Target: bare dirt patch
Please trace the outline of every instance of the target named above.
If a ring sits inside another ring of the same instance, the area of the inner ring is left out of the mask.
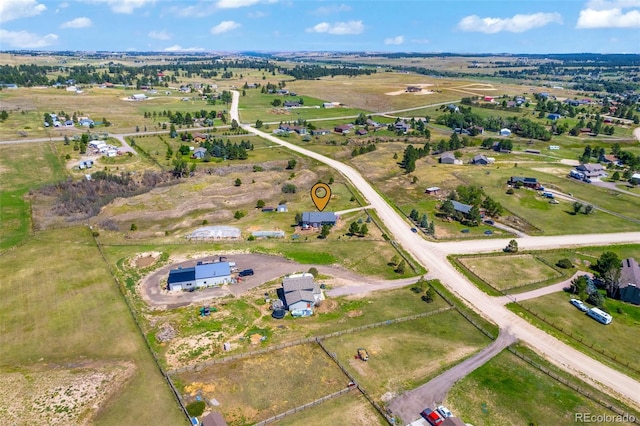
[[[146,252],[144,253],[139,253],[134,257],[132,262],[135,267],[142,269],[148,267],[152,265],[157,261],[161,254],[160,252]]]
[[[49,365],[0,373],[0,398],[4,406],[0,411],[2,418],[1,424],[87,425],[91,423],[93,418],[109,398],[115,394],[134,373],[135,367],[133,363],[98,364],[87,362],[78,367],[54,366]]]

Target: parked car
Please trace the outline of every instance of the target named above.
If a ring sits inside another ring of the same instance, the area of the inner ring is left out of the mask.
[[[413,233],[417,233],[419,231],[415,228],[411,228],[411,230]]]
[[[444,420],[438,412],[434,411],[429,408],[425,408],[420,414],[430,425],[435,426],[439,426]]]
[[[555,199],[552,199],[548,202],[551,204],[559,204],[559,201]]]
[[[489,219],[488,219],[484,221],[485,224],[493,226],[494,225],[494,221]]]
[[[493,231],[491,230],[488,230],[484,231],[484,234],[487,235],[492,235],[493,233]]]
[[[453,415],[452,412],[447,408],[446,407],[441,405],[436,408],[436,410],[441,416],[445,418],[454,416]]]
[[[470,231],[469,229],[465,228],[466,229],[462,229],[461,232],[464,233],[469,233]]]
[[[581,300],[572,298],[570,301],[570,303],[583,312],[587,312],[589,309]]]
[[[240,271],[238,275],[241,277],[250,276],[254,275],[254,273],[253,269],[247,269]]]

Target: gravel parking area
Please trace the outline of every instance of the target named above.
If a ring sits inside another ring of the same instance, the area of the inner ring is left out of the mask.
[[[385,288],[392,288],[411,284],[416,281],[418,277],[406,279],[389,281],[374,277],[367,277],[356,274],[339,266],[301,264],[276,255],[250,254],[234,254],[226,256],[227,261],[236,263],[236,269],[254,269],[254,276],[243,277],[240,283],[207,288],[192,292],[169,292],[160,286],[165,284],[170,269],[195,266],[198,261],[207,261],[218,260],[218,257],[209,256],[171,264],[163,267],[154,272],[143,279],[139,288],[141,296],[151,306],[158,309],[171,309],[229,295],[239,296],[249,290],[270,281],[289,274],[304,272],[315,266],[321,274],[331,277],[331,286],[335,288],[328,293],[337,295],[350,294],[360,294]]]

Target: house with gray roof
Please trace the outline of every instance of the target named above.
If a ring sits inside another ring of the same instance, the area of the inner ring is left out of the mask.
[[[604,175],[605,171],[602,165],[597,163],[592,164],[581,164],[575,168],[586,176],[584,177],[598,177]]]
[[[192,158],[203,159],[204,159],[207,152],[207,149],[203,147],[197,147],[199,148],[195,148],[192,155]]]
[[[312,227],[317,228],[326,225],[334,226],[336,223],[338,218],[334,212],[302,212],[302,218],[301,225],[304,227]]]
[[[285,302],[287,309],[291,312],[292,316],[309,316],[313,314],[313,308],[323,300],[323,295],[318,284],[314,282],[313,274],[305,273],[304,274],[292,275],[284,278],[282,283]]]
[[[462,213],[466,215],[469,214],[469,213],[472,208],[472,206],[453,200],[451,200],[452,203],[455,210]]]
[[[619,284],[619,294],[622,301],[638,305],[640,305],[640,265],[632,258],[627,258],[622,261],[622,265]]]
[[[471,162],[472,164],[479,165],[486,165],[491,164],[495,161],[493,160],[495,159],[487,157],[483,154],[479,154],[474,156]]]
[[[462,161],[457,159],[456,158],[453,152],[444,152],[443,154],[442,152],[440,159],[439,158],[440,163],[445,164],[462,164]]]

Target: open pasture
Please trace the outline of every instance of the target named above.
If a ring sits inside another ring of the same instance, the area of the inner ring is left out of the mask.
[[[545,424],[571,424],[576,422],[574,413],[589,413],[594,416],[615,414],[599,404],[583,396],[567,386],[555,380],[508,351],[504,350],[485,364],[454,385],[444,401],[445,405],[458,417],[465,421],[475,424],[507,425],[536,423],[543,419]],[[541,359],[536,354],[524,347],[516,346],[517,350],[538,363],[576,384],[598,398],[608,399],[608,397],[558,370]],[[625,408],[616,403],[617,407]]]
[[[57,157],[57,148],[51,144],[40,143],[24,145],[0,145],[0,178],[2,185],[0,192],[0,243],[0,252],[13,246],[26,238],[31,229],[32,223],[30,215],[30,203],[25,197],[29,191],[47,183],[64,179],[65,171],[60,161]]]
[[[184,420],[154,363],[111,276],[88,230],[78,227],[39,233],[17,249],[0,256],[0,269],[5,272],[0,289],[0,348],[1,370],[10,373],[19,373],[29,380],[31,374],[37,375],[43,387],[37,391],[53,395],[59,387],[69,390],[79,400],[71,406],[71,401],[59,401],[58,405],[68,413],[74,413],[74,417],[64,424],[84,422],[88,419],[103,424],[112,425],[139,421],[175,425]],[[33,395],[27,393],[17,396],[22,399],[23,418],[43,418],[37,410],[39,406],[26,404]],[[110,396],[100,403],[86,399],[96,385],[96,391]],[[4,402],[10,392],[0,392],[1,405],[8,406]],[[54,402],[47,400],[41,409]],[[107,384],[101,382],[100,376],[111,383]],[[23,382],[19,376],[11,377],[16,380]],[[46,370],[53,370],[49,377]]]
[[[230,426],[254,423],[338,391],[346,387],[349,380],[317,344],[306,344],[291,347],[276,351],[211,366],[199,371],[182,373],[177,376],[182,384],[183,397],[193,399],[198,393],[205,402],[216,398],[220,405],[213,408],[221,413]]]
[[[328,350],[336,353],[339,360],[374,399],[381,403],[386,402],[406,391],[416,388],[446,369],[468,357],[489,343],[490,340],[453,309],[428,317],[376,328],[327,339],[324,343]],[[365,348],[369,355],[369,360],[364,362],[356,357],[358,348]]]
[[[502,256],[468,257],[460,257],[459,260],[466,268],[496,289],[504,291],[536,283],[548,282],[562,277],[562,273],[544,263],[534,256],[527,254],[518,254],[520,255]]]

